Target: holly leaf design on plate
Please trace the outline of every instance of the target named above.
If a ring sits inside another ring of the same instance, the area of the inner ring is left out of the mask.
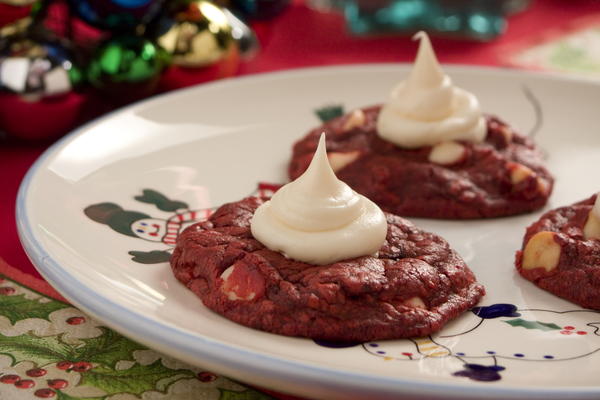
[[[561,327],[553,323],[548,323],[536,321],[526,320],[520,318],[514,319],[506,321],[503,321],[514,327],[523,327],[527,329],[536,329],[544,331],[557,330],[563,329]]]
[[[132,257],[132,261],[144,264],[155,264],[159,263],[168,262],[171,257],[171,253],[166,251],[154,250],[149,252],[137,251],[130,251],[127,253],[134,257]]]
[[[274,398],[267,395],[250,389],[240,392],[219,388],[220,394],[219,400],[270,400]]]
[[[184,209],[188,208],[188,204],[181,201],[171,200],[159,192],[151,189],[144,189],[141,196],[134,196],[135,200],[146,203],[153,204],[160,210],[168,212],[173,212],[179,209]]]
[[[323,123],[338,117],[342,116],[344,113],[344,109],[343,105],[331,105],[325,106],[315,110],[315,113],[317,116]]]
[[[120,393],[130,393],[139,396],[146,391],[153,390],[165,393],[171,384],[181,379],[195,377],[194,371],[184,369],[179,369],[175,370],[167,368],[162,363],[160,359],[151,364],[143,366],[137,363],[130,368],[122,370],[118,370],[104,366],[98,366],[82,374],[81,385],[89,385],[103,390],[109,395]]]
[[[12,324],[24,319],[33,318],[39,318],[48,320],[49,313],[71,306],[60,301],[52,300],[43,303],[37,300],[26,299],[24,294],[19,295],[0,296],[0,315],[1,315],[9,319]]]
[[[33,361],[38,365],[42,365],[63,360],[67,360],[70,355],[73,347],[63,342],[57,336],[39,337],[30,333],[11,337],[0,335],[0,354],[5,354],[12,358],[15,364],[22,361]]]
[[[89,339],[82,339],[85,344],[75,348],[74,347],[69,359],[71,361],[83,361],[100,364],[113,368],[118,361],[127,360],[133,360],[133,352],[137,350],[142,350],[147,348],[109,329],[102,327],[103,334],[97,337]]]

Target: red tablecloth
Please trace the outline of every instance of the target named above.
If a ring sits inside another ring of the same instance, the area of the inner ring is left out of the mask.
[[[411,61],[415,53],[415,44],[407,37],[393,36],[365,38],[353,37],[345,31],[344,22],[340,15],[320,13],[310,9],[300,0],[296,0],[284,13],[272,20],[262,22],[255,27],[263,42],[262,49],[257,57],[241,65],[239,74],[243,75],[292,68],[338,64]],[[510,17],[507,32],[494,41],[486,43],[472,42],[439,38],[432,39],[440,60],[444,63],[491,65],[502,65],[503,53],[514,44],[534,37],[541,32],[570,22],[580,17],[600,12],[598,0],[537,0],[524,12]],[[18,187],[27,170],[50,143],[19,143],[9,139],[0,141],[0,180],[2,187],[0,194],[0,256],[10,264],[25,272],[38,275],[27,258],[18,239],[15,220],[15,203]],[[26,118],[44,118],[39,115],[24,116],[23,123],[28,123]],[[1,102],[0,107],[11,107]]]

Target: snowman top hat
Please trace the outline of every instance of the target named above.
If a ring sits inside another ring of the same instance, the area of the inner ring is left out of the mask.
[[[131,225],[136,221],[141,219],[152,218],[148,215],[140,212],[124,210],[123,208],[116,204],[107,202],[92,205],[85,208],[84,212],[86,216],[95,221],[107,225],[116,232],[130,236],[138,236],[131,230]]]

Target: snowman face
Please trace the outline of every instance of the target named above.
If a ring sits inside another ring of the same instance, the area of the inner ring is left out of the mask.
[[[416,338],[394,341],[369,342],[364,344],[365,350],[376,356],[399,360],[418,360],[426,358],[442,358],[452,356],[458,356],[465,360],[491,357],[509,359],[536,361],[546,361],[567,360],[583,357],[600,351],[600,312],[588,310],[559,311],[536,309],[518,309],[514,306],[514,310],[494,315],[478,316],[473,313],[466,314],[442,331],[430,337]],[[493,309],[496,305],[482,308]],[[499,338],[503,340],[493,340]]]
[[[142,239],[150,241],[159,242],[161,241],[166,232],[166,221],[158,219],[148,218],[136,221],[132,223],[131,228],[135,235]]]

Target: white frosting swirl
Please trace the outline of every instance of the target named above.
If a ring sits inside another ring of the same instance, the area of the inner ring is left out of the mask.
[[[407,79],[399,84],[392,92],[389,101],[382,108],[377,121],[378,134],[385,139],[403,148],[415,148],[434,145],[443,141],[458,140],[481,142],[485,137],[487,129],[477,98],[472,94],[460,88],[453,86],[451,79],[442,71],[434,52],[429,37],[422,30],[413,37],[420,40],[419,50],[412,69]]]
[[[325,147],[325,135],[322,134],[317,149],[309,166],[303,175],[279,189],[272,198],[257,209],[251,221],[251,230],[254,237],[271,250],[280,252],[290,258],[307,263],[319,265],[328,264],[338,261],[376,253],[384,243],[387,232],[387,224],[385,216],[378,206],[365,197],[353,191],[348,185],[337,179],[329,163]]]
[[[594,215],[594,216],[600,220],[600,192],[598,192],[596,197],[595,202],[591,210],[591,211]]]

